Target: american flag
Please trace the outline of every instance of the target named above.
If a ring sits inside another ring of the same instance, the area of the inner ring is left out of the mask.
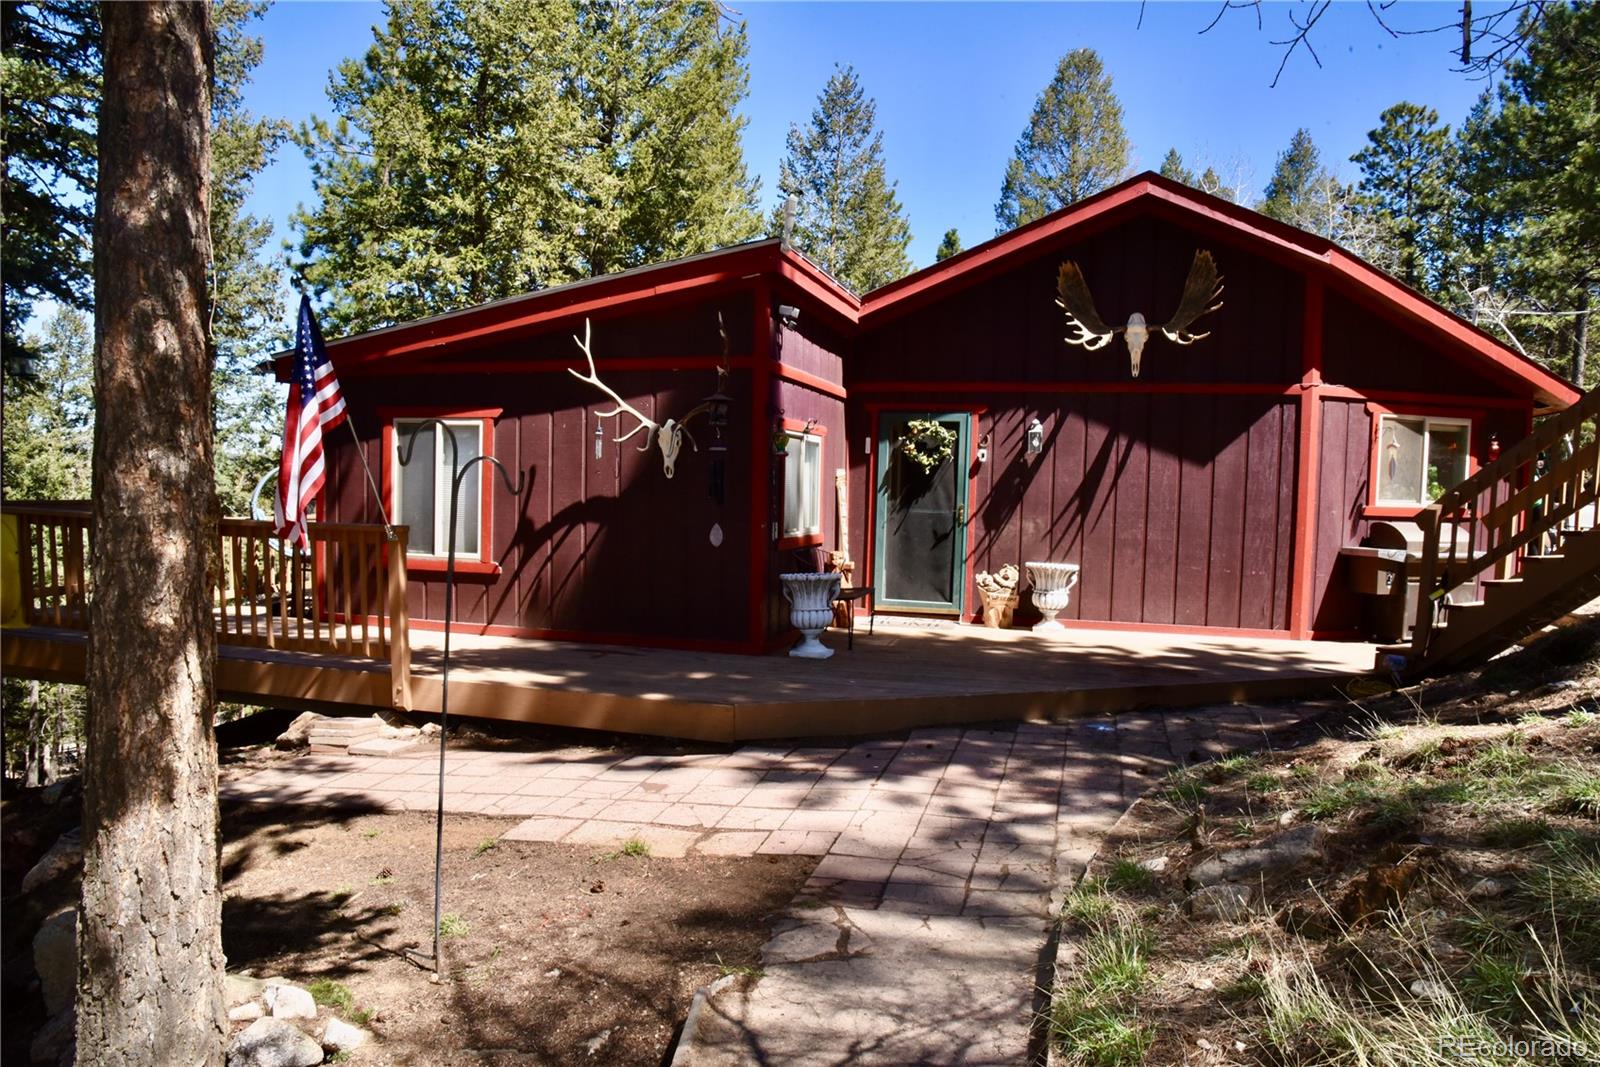
[[[346,417],[344,401],[308,296],[302,295],[299,313],[294,370],[288,397],[286,423],[274,515],[276,535],[308,550],[307,511],[325,482],[323,431],[337,426]]]

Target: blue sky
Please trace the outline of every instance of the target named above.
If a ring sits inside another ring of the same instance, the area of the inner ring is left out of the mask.
[[[1218,3],[1151,2],[1138,29],[1138,3],[765,3],[731,0],[748,27],[750,92],[744,103],[746,164],[762,178],[764,201],[775,199],[777,166],[790,122],[805,121],[835,63],[854,65],[867,93],[876,99],[888,170],[911,222],[913,263],[926,266],[946,228],[957,227],[967,247],[995,234],[994,207],[1005,164],[1037,98],[1062,54],[1090,46],[1101,54],[1123,107],[1136,169],[1157,169],[1168,147],[1176,147],[1190,164],[1248,176],[1249,201],[1257,197],[1294,130],[1307,126],[1328,165],[1349,179],[1356,172],[1347,157],[1363,146],[1382,109],[1403,99],[1432,106],[1451,124],[1459,122],[1485,84],[1451,70],[1459,33],[1394,38],[1378,25],[1363,2],[1335,2],[1312,37],[1324,64],[1320,70],[1303,51],[1293,57],[1277,87],[1269,88],[1283,51],[1269,42],[1286,36],[1290,11],[1304,13],[1306,4],[1267,4],[1261,31],[1250,11],[1230,11],[1210,33],[1198,33],[1217,14]],[[278,2],[258,25],[266,52],[245,99],[254,111],[300,122],[312,113],[332,116],[325,92],[330,71],[341,59],[363,55],[384,12],[378,3],[289,2]],[[298,148],[288,145],[258,181],[250,209],[273,223],[278,238],[290,237],[289,212],[312,197],[307,164]],[[1390,13],[1396,26],[1419,29],[1458,18],[1458,2],[1404,4]]]

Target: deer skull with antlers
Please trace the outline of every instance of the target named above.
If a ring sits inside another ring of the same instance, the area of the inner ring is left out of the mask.
[[[660,423],[647,417],[599,379],[590,342],[590,322],[586,318],[584,339],[580,340],[574,335],[573,339],[585,356],[588,364],[588,373],[584,374],[573,368],[567,368],[573,376],[596,387],[612,399],[617,406],[611,410],[596,413],[597,418],[605,419],[627,414],[639,421],[632,430],[612,439],[618,443],[625,442],[643,431],[647,434],[638,450],[647,452],[654,442],[662,451],[664,475],[669,479],[673,478],[676,464],[683,442],[687,438],[692,448],[697,452],[699,447],[685,427],[689,421],[707,410],[708,405],[703,403],[686,414],[682,420],[668,419]]]
[[[1196,252],[1177,308],[1169,322],[1152,327],[1138,311],[1131,314],[1126,325],[1113,328],[1106,325],[1099,315],[1080,269],[1074,261],[1064,261],[1059,268],[1057,303],[1063,310],[1067,325],[1074,332],[1065,338],[1066,342],[1093,351],[1107,345],[1116,333],[1124,333],[1129,353],[1132,378],[1139,377],[1142,351],[1151,336],[1158,331],[1174,344],[1187,345],[1209,336],[1209,332],[1194,333],[1189,330],[1195,320],[1221,308],[1222,281],[1210,252],[1202,250]]]

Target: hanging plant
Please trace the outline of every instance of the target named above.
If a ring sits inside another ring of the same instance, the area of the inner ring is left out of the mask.
[[[935,420],[910,420],[896,443],[897,451],[908,460],[922,469],[924,473],[931,473],[943,465],[952,456],[957,433]]]

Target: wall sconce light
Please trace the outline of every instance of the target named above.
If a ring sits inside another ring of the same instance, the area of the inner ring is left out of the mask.
[[[977,461],[980,465],[986,463],[989,457],[990,435],[986,433],[981,435],[978,442],[977,457]]]
[[[1025,453],[1027,457],[1032,458],[1041,454],[1043,449],[1044,431],[1042,423],[1035,417],[1026,428],[1026,444]]]
[[[800,315],[799,309],[791,305],[779,305],[777,310],[780,322],[784,327],[793,328],[797,325]]]

